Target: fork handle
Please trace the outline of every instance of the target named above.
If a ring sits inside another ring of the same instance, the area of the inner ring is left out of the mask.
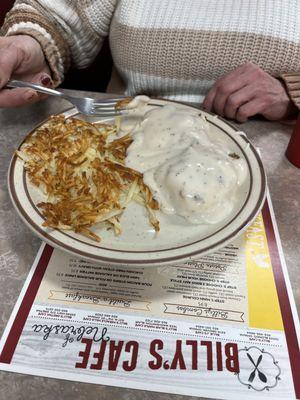
[[[43,93],[60,97],[65,97],[65,94],[59,91],[49,88],[44,87],[30,82],[21,81],[17,80],[9,80],[6,85],[7,87],[18,88],[31,88],[39,92]]]

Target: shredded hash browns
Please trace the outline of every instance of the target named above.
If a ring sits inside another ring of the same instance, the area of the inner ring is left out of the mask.
[[[120,235],[121,231],[120,217],[129,202],[135,201],[145,206],[148,211],[149,220],[155,230],[159,232],[159,222],[156,218],[153,210],[158,210],[158,204],[152,197],[150,190],[143,182],[142,174],[125,166],[126,151],[132,140],[130,134],[116,139],[117,126],[97,123],[93,124],[74,118],[65,119],[64,115],[57,115],[50,118],[46,123],[35,130],[26,140],[17,154],[24,162],[25,169],[31,182],[42,190],[47,196],[47,201],[37,204],[45,220],[43,226],[65,230],[72,230],[99,242],[101,238],[90,229],[94,225],[101,222],[113,226],[115,233]]]

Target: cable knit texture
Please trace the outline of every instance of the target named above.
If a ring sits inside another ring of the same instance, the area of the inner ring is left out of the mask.
[[[178,100],[200,102],[214,82],[221,76],[247,61],[253,62],[275,77],[282,77],[293,101],[300,107],[300,0],[187,0],[94,0],[17,0],[14,7],[7,17],[3,29],[5,35],[25,33],[36,38],[42,45],[57,84],[62,80],[71,62],[80,69],[89,65],[100,50],[104,37],[109,36],[114,63],[125,84],[126,93],[130,95],[141,93],[156,95]]]

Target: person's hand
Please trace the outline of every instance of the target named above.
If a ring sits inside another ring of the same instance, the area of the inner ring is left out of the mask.
[[[207,110],[212,111],[224,117],[231,119],[235,119],[241,122],[245,122],[250,117],[259,114],[270,120],[279,120],[287,117],[296,111],[296,106],[294,106],[285,89],[284,84],[264,71],[253,63],[247,62],[234,70],[218,79],[205,98],[202,106]]]
[[[9,79],[17,79],[31,82],[46,86],[51,86],[52,82],[51,80],[49,67],[48,67],[41,47],[35,39],[26,35],[15,35],[17,36],[0,37],[0,107],[14,107],[24,105],[39,100],[42,96],[32,89],[20,89],[22,88],[8,89],[4,88]]]

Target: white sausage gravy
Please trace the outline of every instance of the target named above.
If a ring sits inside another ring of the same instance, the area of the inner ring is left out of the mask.
[[[234,206],[237,191],[244,181],[247,174],[247,166],[245,161],[241,158],[230,155],[230,150],[212,142],[207,135],[209,124],[204,118],[192,113],[178,108],[174,105],[167,105],[147,112],[142,120],[132,131],[133,142],[127,150],[126,165],[142,173],[145,184],[149,187],[154,197],[158,201],[161,211],[167,214],[175,214],[182,217],[191,224],[214,224],[220,222],[230,215]]]

